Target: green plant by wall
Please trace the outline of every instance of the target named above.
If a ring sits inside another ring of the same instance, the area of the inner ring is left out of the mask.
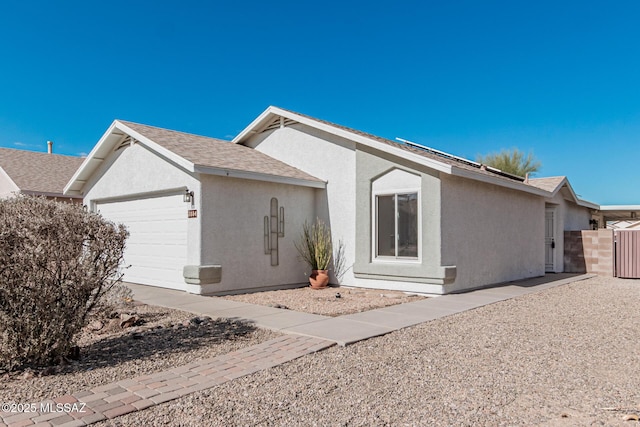
[[[327,270],[332,257],[332,250],[331,233],[329,228],[321,219],[317,219],[314,223],[310,224],[306,221],[303,226],[303,230],[298,241],[294,242],[296,248],[302,260],[306,262],[312,270]]]

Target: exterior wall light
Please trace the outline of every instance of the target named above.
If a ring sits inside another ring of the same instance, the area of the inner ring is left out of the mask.
[[[194,192],[187,189],[186,189],[184,194],[183,197],[183,201],[186,203],[192,203],[194,199]]]

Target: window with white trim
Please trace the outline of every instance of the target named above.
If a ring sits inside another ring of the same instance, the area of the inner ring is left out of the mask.
[[[418,218],[418,192],[382,194],[375,195],[375,257],[405,258],[414,259],[419,258],[418,245],[419,241]]]

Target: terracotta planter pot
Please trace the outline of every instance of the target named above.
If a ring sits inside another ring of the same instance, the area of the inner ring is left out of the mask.
[[[325,289],[328,285],[329,279],[328,270],[313,270],[309,278],[310,285],[312,289]]]

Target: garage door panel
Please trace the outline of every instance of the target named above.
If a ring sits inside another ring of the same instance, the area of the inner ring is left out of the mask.
[[[162,244],[169,245],[179,245],[183,246],[186,244],[186,240],[183,235],[179,235],[178,233],[159,233],[152,230],[144,231],[140,231],[140,229],[135,227],[128,227],[130,234],[134,238],[129,240],[129,244],[152,245]]]
[[[124,281],[184,290],[184,280],[182,274],[182,268],[186,264],[187,244],[187,216],[181,194],[132,200],[115,201],[102,203],[98,203],[97,209],[104,217],[116,223],[122,223],[127,226],[130,236],[127,241],[124,256],[126,265],[132,266],[124,270]]]

